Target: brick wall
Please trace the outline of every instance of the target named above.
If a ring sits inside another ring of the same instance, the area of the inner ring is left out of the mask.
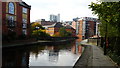
[[[23,23],[22,19],[23,19],[22,13],[23,15],[22,11],[24,10],[22,10],[23,6],[18,3],[20,2],[14,2],[14,5],[15,9],[14,14],[9,14],[8,11],[8,3],[10,2],[2,2],[2,12],[3,10],[2,15],[2,34],[4,35],[8,35],[8,31],[9,29],[13,30],[16,34],[18,38],[21,34],[22,36],[22,32],[23,28],[22,29],[23,24],[21,23]],[[27,31],[27,35],[29,38],[30,32],[30,8],[26,8],[28,9],[27,12],[27,29],[26,27]],[[9,16],[14,16],[15,26],[15,27],[10,28],[12,27],[8,27],[8,23],[7,18]]]

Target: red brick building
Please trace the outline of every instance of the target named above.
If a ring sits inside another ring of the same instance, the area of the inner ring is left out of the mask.
[[[17,38],[24,34],[25,35],[28,37],[30,36],[30,14],[31,6],[27,4],[24,2],[2,2],[2,34],[4,38],[4,36],[8,36],[8,37],[12,35],[15,35],[16,39]]]
[[[67,32],[68,31],[72,33],[72,37],[76,37],[76,30],[72,27],[70,25],[66,25],[68,26],[65,26]]]
[[[97,29],[96,25],[98,21],[97,18],[87,17],[83,17],[79,18],[75,18],[73,19],[74,21],[72,23],[72,27],[76,29],[76,34],[78,38],[79,36],[79,41],[84,40],[82,39],[87,39],[91,37],[92,37],[97,34]]]
[[[50,36],[52,36],[58,32],[59,32],[60,28],[63,27],[62,24],[58,23],[55,23],[51,25],[42,26],[45,27],[46,31],[46,33],[50,34]]]

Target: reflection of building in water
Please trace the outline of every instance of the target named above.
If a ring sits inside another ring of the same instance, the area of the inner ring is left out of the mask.
[[[72,52],[75,54],[79,54],[77,53],[81,54],[82,52],[82,46],[80,45],[79,44],[76,40],[73,44],[72,48]]]
[[[59,51],[57,50],[50,50],[49,53],[49,61],[52,62],[57,62],[58,61]]]
[[[59,49],[56,47],[54,46],[50,46],[52,47],[48,47],[49,53],[49,61],[52,62],[58,62],[59,53]]]
[[[2,57],[3,55],[2,60],[2,67],[11,67],[22,66],[29,67],[29,52],[22,52],[18,51],[20,52],[16,51],[9,51],[5,52],[3,51]]]

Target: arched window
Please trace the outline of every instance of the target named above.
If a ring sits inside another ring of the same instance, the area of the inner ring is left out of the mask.
[[[8,6],[9,10],[9,13],[14,14],[15,6],[14,8],[14,3],[10,2]]]

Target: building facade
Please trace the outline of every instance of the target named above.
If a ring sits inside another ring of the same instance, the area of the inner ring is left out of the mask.
[[[3,10],[2,15],[2,33],[3,37],[6,36],[10,37],[12,35],[16,36],[17,38],[24,34],[25,35],[28,37],[30,36],[30,14],[31,6],[27,4],[24,2],[2,2],[2,12]]]
[[[67,32],[68,31],[72,33],[72,37],[76,37],[76,30],[72,27],[70,25],[66,25],[65,27]]]
[[[53,22],[60,22],[60,14],[56,15],[51,14],[50,17],[50,21]]]
[[[72,21],[64,21],[66,22],[61,22],[63,26],[71,25],[70,26],[72,25]]]
[[[57,18],[57,22],[60,22],[60,14],[58,14]]]
[[[97,18],[85,17],[80,17],[82,18],[78,18],[74,19],[76,18],[72,19],[74,20],[72,23],[72,27],[76,29],[76,34],[79,38],[81,40],[86,39],[90,37],[94,37],[92,36],[96,35],[97,31],[97,29],[96,25],[98,21]]]
[[[58,22],[54,22],[46,21],[40,21],[39,23],[43,26],[51,25],[56,23]]]
[[[50,36],[52,36],[58,32],[59,32],[60,28],[63,27],[62,24],[58,23],[55,23],[51,25],[42,26],[45,27],[46,31],[46,33],[50,34]]]

